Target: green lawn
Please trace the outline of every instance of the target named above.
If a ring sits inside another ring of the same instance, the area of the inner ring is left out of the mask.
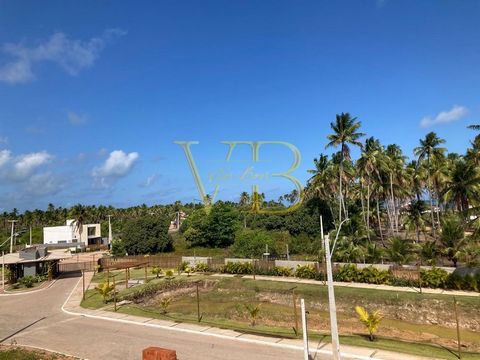
[[[339,325],[343,344],[356,345],[448,359],[454,359],[456,328],[426,324],[418,319],[401,319],[409,311],[407,306],[414,306],[428,310],[439,308],[449,312],[450,297],[445,295],[424,294],[338,287],[336,291]],[[297,298],[304,298],[309,310],[310,337],[314,340],[329,341],[329,320],[326,287],[320,284],[294,284],[281,282],[244,279],[239,277],[223,278],[205,275],[189,276],[190,280],[204,279],[214,286],[200,291],[200,302],[202,323],[213,326],[266,335],[288,337],[295,337],[294,331],[295,321],[291,288],[296,286]],[[156,303],[136,304],[120,307],[118,311],[127,314],[184,322],[197,323],[197,307],[195,292],[174,295],[167,314],[162,314]],[[380,327],[378,340],[372,343],[365,336],[365,331],[358,321],[353,308],[358,304],[365,306],[371,310],[382,309],[386,311],[385,318]],[[470,297],[457,297],[462,318],[477,317],[480,310],[480,302],[478,298]],[[476,332],[461,329],[462,341],[474,350],[480,348],[480,340]],[[100,295],[90,289],[82,306],[95,309],[105,306]],[[249,316],[244,304],[260,304],[260,314],[255,327],[251,326]],[[119,298],[128,292],[137,291],[141,286],[120,291]],[[471,354],[464,357],[473,359],[480,354]],[[153,279],[152,282],[162,282],[162,279]],[[112,307],[110,302],[107,307]]]

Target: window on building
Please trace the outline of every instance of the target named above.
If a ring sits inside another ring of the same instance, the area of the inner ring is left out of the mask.
[[[95,236],[96,234],[96,227],[88,227],[87,232],[89,237],[90,236]]]

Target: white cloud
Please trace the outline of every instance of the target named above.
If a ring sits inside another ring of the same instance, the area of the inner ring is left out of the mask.
[[[0,151],[0,168],[1,168],[8,163],[11,159],[11,152],[8,150],[4,150]]]
[[[434,117],[429,116],[423,118],[420,122],[420,127],[424,128],[433,126],[438,124],[442,124],[454,122],[459,120],[464,117],[468,114],[468,107],[455,105],[451,109],[447,111],[443,111],[439,113]]]
[[[103,179],[103,183],[105,182],[105,178],[118,178],[127,175],[132,169],[138,159],[138,152],[132,152],[127,154],[121,150],[116,150],[111,152],[104,164],[102,166],[94,168],[92,174],[95,177]]]
[[[12,84],[29,82],[35,78],[32,68],[35,63],[45,61],[49,61],[60,65],[69,75],[76,76],[81,70],[92,66],[107,43],[117,37],[125,35],[125,31],[118,29],[107,29],[99,37],[94,37],[87,41],[71,39],[65,34],[61,32],[54,33],[48,40],[33,47],[28,47],[21,43],[15,44],[4,44],[1,50],[5,53],[12,56],[14,59],[0,67],[0,81]]]
[[[13,166],[13,170],[12,174],[13,178],[21,180],[26,178],[32,174],[34,170],[43,165],[51,161],[52,157],[50,154],[45,151],[41,151],[43,152],[39,152],[22,155],[16,158]]]
[[[71,125],[83,125],[87,123],[88,119],[87,115],[83,114],[79,114],[72,111],[69,111],[67,114],[68,120]]]
[[[0,153],[0,182],[7,184],[13,184],[22,183],[31,179],[43,165],[45,165],[53,159],[52,155],[45,151],[25,154],[13,156],[10,150],[2,150]]]

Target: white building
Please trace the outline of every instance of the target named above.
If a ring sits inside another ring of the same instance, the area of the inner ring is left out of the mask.
[[[75,220],[67,220],[65,226],[43,227],[43,234],[44,244],[54,245],[58,244],[62,244],[78,246],[102,245],[101,228],[100,224],[84,224],[82,227],[82,232],[76,225]]]

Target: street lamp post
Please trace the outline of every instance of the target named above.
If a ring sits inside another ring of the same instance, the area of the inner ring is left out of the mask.
[[[112,241],[112,234],[111,223],[111,219],[112,215],[108,215],[108,223],[109,227],[108,238],[108,245],[111,245]]]
[[[14,235],[14,231],[15,223],[19,220],[8,220],[8,222],[10,222],[12,224],[11,229],[10,246],[10,253],[13,253],[13,243]]]

